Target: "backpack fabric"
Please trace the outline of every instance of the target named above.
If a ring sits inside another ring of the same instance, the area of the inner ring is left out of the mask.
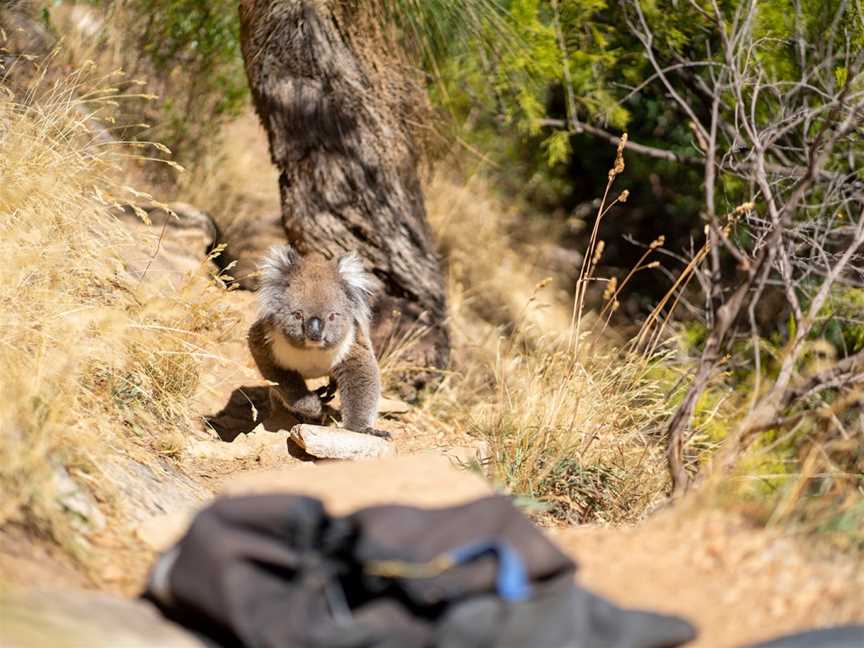
[[[191,629],[213,646],[260,648],[425,648],[515,648],[522,645],[543,648],[661,648],[681,645],[696,636],[693,626],[676,617],[623,609],[575,585],[576,565],[505,498],[498,494],[448,509],[422,509],[406,506],[373,506],[342,517],[329,516],[319,500],[301,496],[275,494],[220,498],[197,515],[185,536],[154,564],[145,597],[155,603],[165,616]]]

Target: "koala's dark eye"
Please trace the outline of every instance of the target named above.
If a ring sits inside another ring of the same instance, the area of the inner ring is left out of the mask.
[[[337,315],[336,313],[331,313],[328,317],[328,321],[334,321]]]
[[[302,318],[303,317],[301,312],[298,311],[293,313],[293,316],[295,320],[301,320]]]

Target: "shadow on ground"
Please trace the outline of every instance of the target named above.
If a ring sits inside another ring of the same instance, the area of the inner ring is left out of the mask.
[[[269,387],[258,385],[240,387],[234,390],[225,406],[217,414],[204,416],[204,421],[207,426],[214,430],[222,441],[232,442],[241,434],[248,434],[260,425],[269,432],[276,432],[282,430],[289,430],[302,421],[283,408],[272,409],[269,396]]]
[[[266,431],[273,432],[290,429],[302,421],[283,408],[272,408],[269,396],[269,387],[262,385],[243,386],[233,390],[226,405],[216,414],[203,416],[205,425],[213,429],[222,441],[233,442],[239,435],[251,433],[260,424]],[[306,459],[311,457],[299,448],[293,448],[289,443],[289,451],[295,458]],[[338,418],[337,411],[325,406],[325,418]]]
[[[216,432],[220,439],[227,442],[233,441],[238,435],[251,432],[254,428],[272,418],[268,386],[244,386],[233,390],[226,405],[216,414],[203,416],[205,424]]]

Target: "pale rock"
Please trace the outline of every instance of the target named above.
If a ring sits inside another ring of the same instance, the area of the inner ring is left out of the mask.
[[[196,440],[187,445],[184,453],[186,457],[198,459],[215,460],[238,460],[246,457],[250,452],[250,447],[244,441],[244,435],[240,435],[235,441],[229,443],[211,440]]]
[[[388,456],[394,453],[393,444],[381,438],[368,434],[363,434],[337,428],[303,424],[293,426],[290,433],[290,439],[307,453],[315,457],[325,459],[367,459]]]
[[[63,508],[74,514],[72,521],[73,525],[81,532],[102,531],[106,525],[106,518],[89,492],[78,485],[71,477],[63,465],[57,463],[54,467],[53,478],[57,500]]]
[[[271,432],[258,425],[252,432],[239,435],[232,443],[213,439],[192,441],[186,448],[186,455],[193,458],[215,460],[230,460],[253,459],[266,455],[268,459],[275,459],[278,454],[287,458],[285,447],[290,433],[285,430]]]
[[[172,511],[194,508],[213,497],[210,490],[191,478],[179,467],[167,459],[157,458],[150,464],[145,464],[128,457],[116,456],[108,459],[101,466],[103,473],[119,491],[120,496],[117,501],[125,516],[137,522]]]
[[[401,400],[392,398],[382,397],[379,402],[379,414],[401,414],[408,413],[411,408],[408,404]]]

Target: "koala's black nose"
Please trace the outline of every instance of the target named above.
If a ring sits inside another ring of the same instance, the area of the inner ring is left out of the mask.
[[[313,341],[321,341],[323,336],[323,323],[321,319],[316,317],[313,317],[306,321],[306,336]]]

